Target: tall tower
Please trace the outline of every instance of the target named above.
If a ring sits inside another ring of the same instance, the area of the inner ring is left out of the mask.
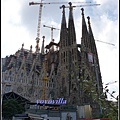
[[[61,24],[60,39],[59,43],[50,42],[50,44],[44,47],[44,41],[45,37],[43,35],[43,40],[40,54],[40,50],[39,43],[39,38],[37,39],[36,44],[36,51],[33,53],[31,45],[30,50],[23,49],[23,43],[21,50],[18,50],[17,54],[5,59],[7,60],[4,66],[3,74],[4,78],[4,84],[3,89],[10,88],[14,88],[13,91],[18,91],[16,92],[34,102],[36,99],[41,99],[42,93],[42,89],[44,92],[44,99],[52,99],[63,98],[67,100],[67,104],[72,105],[90,104],[91,106],[96,105],[96,108],[92,109],[95,113],[100,107],[96,102],[94,105],[93,100],[89,95],[90,91],[89,88],[92,88],[95,84],[96,90],[96,94],[100,89],[100,95],[102,92],[102,81],[97,50],[90,22],[90,17],[87,17],[88,21],[88,30],[85,20],[84,14],[84,10],[82,7],[82,30],[81,45],[76,44],[76,35],[73,14],[73,7],[71,2],[69,2],[69,10],[68,27],[66,23],[65,8],[64,4],[62,7],[62,19]],[[84,81],[88,81],[88,84],[91,79],[92,83],[88,85],[88,90],[86,90]],[[46,79],[42,80],[44,73],[49,80]],[[59,50],[52,49],[54,44]],[[7,80],[11,80],[11,85],[7,84]],[[46,83],[43,90],[43,83]],[[44,53],[44,48],[46,48],[46,53]],[[45,69],[43,63],[45,59]],[[78,47],[81,47],[79,52]]]
[[[94,37],[92,31],[90,21],[90,17],[89,16],[87,17],[88,21],[88,36],[90,49],[92,54],[93,54],[93,58],[94,70],[97,78],[95,79],[98,79],[98,85],[97,83],[98,89],[100,89],[102,93],[102,79],[100,69],[99,60],[96,46]]]
[[[62,9],[63,7],[62,16],[61,28],[60,35],[59,50],[59,60],[58,75],[59,76],[58,80],[59,78],[58,83],[59,81],[58,86],[58,96],[61,97],[68,98],[69,96],[69,89],[70,85],[69,87],[69,82],[67,78],[68,76],[68,71],[67,73],[68,69],[68,63],[69,65],[68,60],[68,50],[67,52],[68,48],[68,32],[66,24],[65,10],[65,6],[63,4]]]
[[[81,46],[81,67],[83,74],[82,72],[83,78],[81,79],[89,81],[90,79],[92,82],[91,86],[90,84],[88,85],[92,88],[93,86],[97,88],[96,89],[95,92],[98,93],[98,98],[101,93],[102,95],[102,81],[100,69],[98,56],[97,51],[97,50],[94,37],[92,31],[91,25],[90,22],[90,18],[89,16],[87,17],[88,21],[88,31],[87,28],[84,16],[84,10],[82,7],[81,11],[82,9],[82,29]],[[89,93],[90,92],[86,90],[83,94],[83,100],[82,102],[86,104],[87,103],[91,104],[92,107],[95,106],[93,110],[93,113],[100,113],[101,109],[100,107],[102,106],[98,105],[98,103],[94,103],[92,98],[88,95]],[[97,92],[100,91],[100,93]]]
[[[99,91],[99,89],[101,94],[102,92],[102,83],[98,57],[97,50],[95,43],[94,37],[92,31],[90,23],[90,17],[86,17],[88,18],[88,30],[85,20],[84,14],[84,10],[82,7],[82,30],[81,45],[78,45],[76,42],[76,35],[74,23],[73,14],[73,8],[71,2],[69,2],[69,14],[68,23],[68,27],[67,29],[65,14],[65,7],[63,4],[62,9],[63,7],[62,16],[61,29],[60,33],[59,52],[59,62],[57,76],[58,85],[57,87],[58,91],[57,93],[58,97],[62,97],[66,99],[68,104],[77,105],[89,104],[95,106],[94,112],[96,112],[100,113],[100,107],[97,103],[93,103],[92,93],[90,93],[91,91],[87,89],[86,90],[86,85],[85,81],[88,81],[87,86],[91,88],[95,87],[95,92]],[[78,47],[80,47],[80,51],[79,52]]]
[[[59,80],[58,93],[60,97],[64,97],[68,102],[68,104],[77,104],[79,100],[77,99],[80,97],[77,97],[79,90],[78,91],[77,76],[78,73],[77,70],[78,63],[77,52],[76,35],[75,30],[73,16],[73,10],[71,2],[69,4],[69,14],[68,25],[68,29],[66,26],[65,10],[65,6],[64,5],[62,6],[63,10],[62,20],[61,27],[60,37],[59,54],[59,68],[58,72]]]
[[[91,75],[92,77],[93,75],[92,80],[93,78],[96,82],[98,78],[99,83],[96,85],[99,85],[100,90],[102,91],[102,81],[100,69],[98,55],[96,46],[95,41],[92,30],[90,22],[90,18],[89,16],[87,17],[88,21],[88,31],[87,28],[84,16],[84,10],[82,7],[81,11],[82,9],[82,30],[81,45],[81,53],[82,57],[81,64],[82,62],[81,66],[84,67],[84,65],[85,65]],[[89,55],[89,53],[91,55],[91,59]],[[97,71],[96,69],[97,67]]]

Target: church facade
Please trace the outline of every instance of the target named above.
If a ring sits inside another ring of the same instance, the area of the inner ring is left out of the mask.
[[[82,31],[81,44],[77,44],[76,39],[76,35],[72,7],[70,3],[70,5],[68,22],[68,26],[66,22],[65,11],[65,5],[62,6],[63,11],[62,12],[62,17],[60,35],[60,40],[58,43],[50,42],[49,45],[44,46],[45,37],[43,37],[43,41],[40,53],[39,40],[37,40],[36,51],[33,53],[31,45],[29,50],[24,49],[24,43],[22,46],[14,55],[7,56],[4,58],[2,58],[2,94],[12,91],[24,97],[32,102],[39,100],[45,99],[47,100],[52,99],[63,98],[67,101],[66,104],[75,105],[81,105],[90,104],[93,109],[93,112],[96,111],[100,114],[100,106],[97,104],[92,91],[97,94],[98,92],[102,93],[102,81],[99,63],[98,55],[96,46],[90,23],[90,17],[87,17],[88,21],[88,27],[86,24],[84,14],[84,8],[81,9],[82,15]]]

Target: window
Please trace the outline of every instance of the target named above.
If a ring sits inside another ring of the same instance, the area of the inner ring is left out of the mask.
[[[14,78],[10,77],[10,81],[13,81],[13,79]]]
[[[66,84],[65,83],[65,78],[63,76],[62,81],[62,85]]]
[[[5,77],[5,80],[8,81],[8,77]]]
[[[8,81],[10,81],[10,77],[9,76]]]
[[[21,81],[18,77],[18,82],[22,82]]]
[[[23,77],[23,73],[21,73],[21,77]]]
[[[11,89],[11,85],[6,85],[5,90],[7,92],[9,92]]]
[[[10,71],[9,74],[10,75],[13,73]]]

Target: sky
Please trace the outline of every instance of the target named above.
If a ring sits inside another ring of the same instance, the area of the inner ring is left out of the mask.
[[[51,40],[51,29],[42,26],[45,25],[59,29],[61,28],[62,9],[59,8],[64,4],[64,5],[68,6],[67,2],[72,2],[72,4],[75,5],[84,5],[89,4],[88,2],[99,4],[101,5],[96,6],[92,6],[82,7],[84,8],[84,12],[86,23],[87,25],[87,16],[90,16],[90,20],[93,33],[95,40],[99,40],[103,42],[100,42],[96,41],[97,50],[98,54],[100,67],[102,78],[103,85],[104,87],[106,83],[112,83],[108,85],[109,92],[115,91],[117,92],[112,95],[116,96],[119,95],[119,36],[118,25],[119,27],[118,18],[118,6],[119,8],[118,0],[114,1],[114,0],[80,0],[45,0],[42,2],[65,2],[67,3],[59,4],[44,4],[42,8],[41,24],[40,31],[40,47],[41,49],[42,40],[42,36],[45,36],[45,45],[49,44]],[[3,58],[10,55],[15,53],[18,49],[21,49],[23,42],[24,44],[24,48],[29,50],[31,45],[33,46],[32,50],[35,51],[37,32],[38,19],[39,11],[39,5],[35,5],[29,6],[29,2],[32,2],[29,0],[2,0],[1,3],[1,57]],[[76,7],[73,9],[73,13],[76,35],[77,43],[80,44],[81,40],[81,22],[82,24],[81,17],[81,7]],[[60,38],[59,33],[60,35],[60,30],[53,30],[53,37],[55,40],[55,42],[58,42]],[[68,18],[69,14],[68,8],[65,9],[66,15],[66,21],[68,24]],[[115,100],[110,97],[108,94],[108,99],[113,100]],[[33,1],[35,2],[39,2],[41,1],[35,0]],[[111,44],[102,43],[104,42],[111,43]],[[85,2],[83,3],[78,3],[80,2]],[[79,2],[77,3],[73,3],[74,2]],[[110,45],[112,44],[116,46]],[[118,82],[113,82],[116,81]]]

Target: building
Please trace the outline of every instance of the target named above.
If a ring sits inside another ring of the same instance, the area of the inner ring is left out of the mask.
[[[100,105],[97,103],[95,103],[92,97],[92,89],[97,93],[99,89],[102,94],[102,81],[97,50],[90,22],[90,17],[87,17],[88,21],[88,29],[85,21],[84,12],[84,8],[81,9],[82,13],[82,31],[81,44],[77,44],[76,39],[76,35],[74,21],[72,8],[72,4],[70,3],[69,15],[68,22],[68,26],[66,22],[65,11],[65,6],[63,5],[62,17],[60,35],[60,40],[58,43],[54,43],[52,40],[49,45],[44,46],[45,37],[43,37],[43,41],[40,53],[39,40],[37,40],[36,44],[36,51],[33,53],[31,45],[29,50],[24,49],[24,45],[21,46],[23,47],[13,55],[7,56],[2,61],[2,95],[9,91],[13,91],[31,101],[31,102],[35,102],[37,100],[64,98],[67,102],[67,104],[73,105],[77,105],[90,104],[94,113],[100,113]]]
[[[34,104],[30,105],[31,108],[26,110],[26,115],[27,113],[29,117],[33,119],[33,118],[37,120],[41,117],[45,118],[43,119],[46,120],[76,120],[77,118],[77,111],[76,113],[77,108],[74,106],[58,105],[57,106],[55,105],[50,104],[45,106],[48,108],[44,109],[39,109],[39,107],[43,107],[43,106],[39,104],[35,105]]]

